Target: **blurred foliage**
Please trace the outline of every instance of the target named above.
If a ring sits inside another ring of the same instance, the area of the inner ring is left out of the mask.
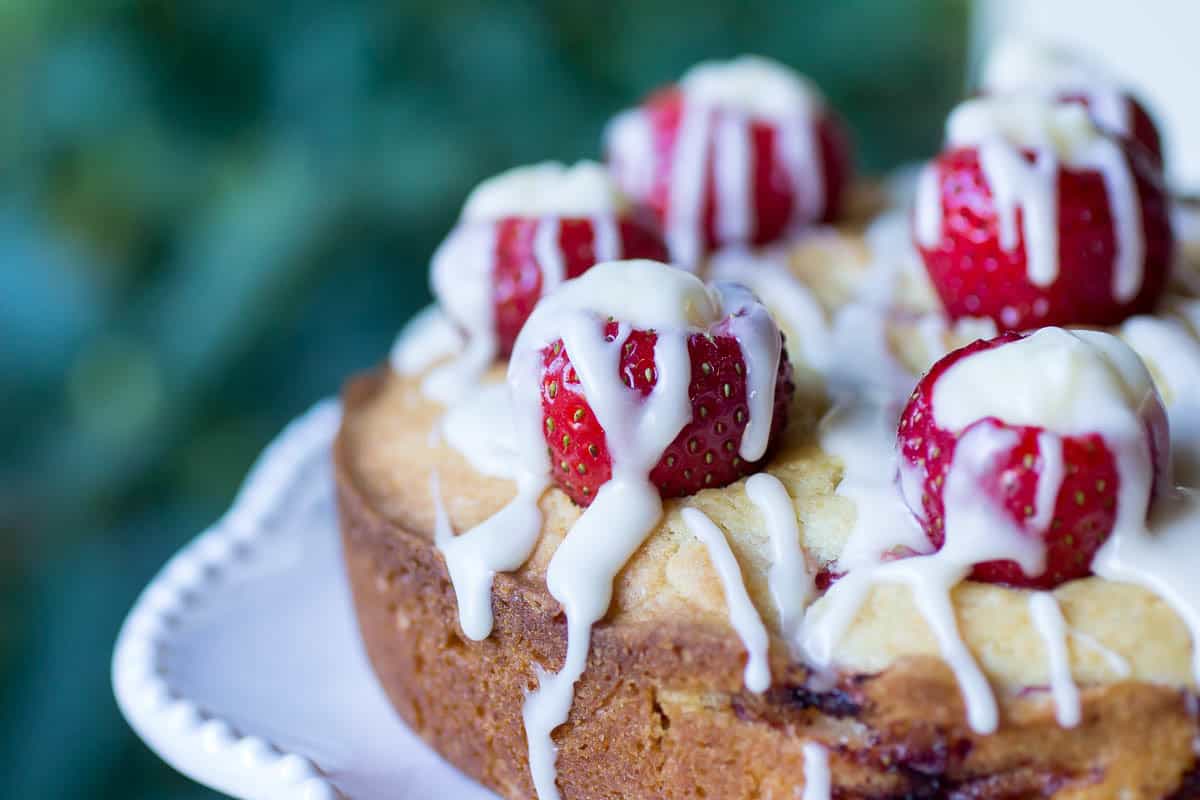
[[[160,764],[120,722],[108,686],[108,659],[119,621],[141,587],[171,552],[221,512],[254,455],[284,422],[336,388],[346,375],[380,360],[402,320],[427,301],[426,261],[473,183],[514,163],[595,156],[605,119],[699,59],[757,51],[790,63],[816,79],[855,129],[863,169],[875,172],[931,151],[943,114],[961,92],[967,17],[963,1],[617,0],[608,3],[356,2],[328,0],[0,0],[0,518],[0,754],[0,797],[213,797]]]

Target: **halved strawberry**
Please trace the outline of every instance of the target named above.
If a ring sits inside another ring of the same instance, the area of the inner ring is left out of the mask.
[[[1002,330],[1023,330],[1050,325],[1115,325],[1132,315],[1151,312],[1164,292],[1170,267],[1173,245],[1168,199],[1159,174],[1141,158],[1132,158],[1124,144],[1137,198],[1118,198],[1118,205],[1132,200],[1140,210],[1138,223],[1144,243],[1141,284],[1128,300],[1119,299],[1113,289],[1118,257],[1117,226],[1106,182],[1100,171],[1057,165],[1054,179],[1057,200],[1051,223],[1056,229],[1057,276],[1047,285],[1038,285],[1031,279],[1024,220],[1031,210],[1019,206],[1015,213],[1016,247],[1004,247],[994,188],[989,185],[977,146],[959,147],[944,152],[933,163],[942,216],[940,238],[932,247],[916,241],[929,275],[950,317],[991,317]],[[1022,150],[1019,155],[1032,165],[1036,157],[1032,150]]]
[[[1118,514],[1121,481],[1114,451],[1100,432],[1062,436],[1035,425],[1012,425],[994,416],[983,416],[957,431],[939,427],[934,410],[935,388],[951,367],[978,354],[1022,340],[1026,335],[1010,332],[990,340],[979,340],[942,358],[918,384],[900,417],[897,445],[902,462],[900,471],[909,470],[913,480],[906,482],[906,501],[920,522],[935,549],[941,549],[947,538],[945,492],[959,441],[980,427],[998,432],[1002,445],[988,455],[986,472],[974,477],[973,489],[983,498],[978,503],[994,503],[1022,535],[1041,541],[1045,547],[1044,571],[1030,576],[1015,562],[1010,560],[977,562],[970,575],[975,580],[1044,590],[1090,574],[1092,559],[1111,534]],[[1144,426],[1155,471],[1152,487],[1165,480],[1168,439],[1165,412],[1152,390],[1138,415]],[[1053,493],[1043,492],[1042,480],[1050,480]]]
[[[675,84],[652,94],[639,109],[624,114],[610,128],[606,149],[615,176],[634,201],[650,210],[663,230],[677,260],[689,261],[717,247],[734,244],[762,245],[775,241],[803,226],[836,218],[852,173],[851,149],[841,121],[827,108],[822,108],[810,119],[805,108],[795,108],[795,120],[750,114],[740,109],[707,103],[701,113],[699,158],[683,158],[680,145],[683,122],[694,101]],[[721,144],[727,122],[744,131],[740,146],[728,148]],[[672,231],[678,201],[690,205],[683,215],[687,231]],[[680,253],[674,242],[681,238],[694,241],[700,252]],[[645,134],[627,137],[618,128],[640,126]],[[720,220],[731,211],[737,220],[732,229]],[[679,186],[693,187],[681,196]],[[680,176],[682,169],[695,173]]]
[[[729,332],[731,322],[727,317],[708,331],[693,333],[687,341],[692,371],[688,391],[693,417],[666,449],[649,476],[664,498],[691,494],[703,489],[721,487],[757,470],[764,459],[749,464],[739,456],[740,440],[749,420],[746,368],[739,343]],[[592,410],[561,340],[556,341],[543,350],[544,368],[541,384],[544,435],[551,454],[555,482],[580,506],[590,505],[600,487],[611,478],[612,463],[604,431]],[[619,363],[620,378],[626,387],[645,397],[658,382],[654,351],[657,338],[655,331],[633,329],[624,340]],[[774,444],[786,425],[789,404],[794,393],[791,365],[785,350],[780,358],[775,385],[774,406],[769,442]],[[619,333],[619,323],[610,321],[605,328],[606,340],[614,342]]]
[[[595,218],[545,217],[534,218],[517,216],[505,217],[496,222],[496,242],[492,275],[495,324],[500,356],[508,356],[517,335],[544,292],[547,265],[541,263],[537,239],[542,226],[553,226],[553,255],[561,261],[561,275],[555,274],[556,280],[565,280],[577,277],[601,260],[632,259],[666,260],[666,247],[655,232],[625,213],[607,220],[615,237],[616,252],[605,253],[597,245],[597,223]]]

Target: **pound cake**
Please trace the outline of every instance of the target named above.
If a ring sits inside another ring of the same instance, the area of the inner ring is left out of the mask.
[[[1200,298],[1175,230],[1186,211],[1166,194],[1154,123],[1120,84],[1071,55],[1010,46],[987,68],[984,90],[950,114],[945,149],[908,183],[869,192],[853,185],[845,128],[809,81],[756,56],[702,64],[608,126],[605,164],[522,166],[479,185],[432,263],[436,304],[405,327],[387,364],[348,383],[334,463],[346,564],[366,652],[388,697],[409,725],[453,765],[506,798],[961,798],[1200,799],[1200,655],[1200,403]],[[868,196],[888,197],[884,211],[856,212]]]

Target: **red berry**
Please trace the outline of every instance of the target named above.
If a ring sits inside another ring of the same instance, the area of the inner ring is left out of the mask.
[[[1111,533],[1116,519],[1120,480],[1114,455],[1100,433],[1060,437],[1037,426],[1011,425],[994,417],[982,417],[959,431],[950,431],[936,424],[933,406],[934,387],[949,368],[961,360],[1024,338],[1022,334],[1009,332],[988,341],[980,340],[953,352],[936,363],[917,386],[902,413],[898,431],[898,446],[903,469],[913,470],[922,497],[905,497],[913,510],[935,549],[941,549],[946,538],[944,492],[958,442],[976,427],[987,426],[1015,435],[1015,446],[995,454],[989,470],[978,479],[978,491],[992,499],[1024,535],[1043,541],[1046,555],[1044,572],[1030,576],[1014,561],[987,561],[974,566],[971,576],[974,580],[1047,590],[1065,582],[1090,575],[1092,559]],[[1061,442],[1062,476],[1051,514],[1042,514],[1037,499],[1039,479],[1046,468],[1046,454],[1042,452],[1042,442]],[[1142,410],[1155,469],[1155,484],[1164,477],[1167,435],[1164,409],[1159,407]]]
[[[944,152],[933,164],[942,212],[941,240],[933,247],[918,246],[931,279],[949,316],[956,319],[967,316],[992,318],[1002,329],[1021,330],[1053,325],[1115,325],[1131,315],[1152,312],[1165,288],[1173,249],[1168,199],[1157,173],[1141,158],[1129,158],[1141,213],[1141,227],[1145,243],[1142,287],[1125,303],[1112,294],[1118,241],[1104,176],[1092,169],[1057,168],[1057,277],[1047,287],[1034,284],[1029,277],[1022,207],[1016,211],[1017,246],[1007,250],[1001,243],[999,217],[976,147],[961,147]],[[1035,156],[1026,150],[1021,154],[1031,163]]]
[[[745,363],[737,340],[728,333],[728,318],[709,331],[691,334],[687,343],[691,364],[691,379],[688,390],[692,408],[692,419],[668,446],[649,476],[664,497],[684,496],[704,489],[723,486],[757,470],[765,459],[748,464],[739,455],[740,441],[749,419]],[[612,465],[604,431],[591,408],[560,339],[543,350],[545,369],[542,378],[543,431],[550,451],[555,481],[578,505],[588,506],[601,486],[611,478]],[[620,378],[627,387],[646,397],[658,380],[654,352],[657,336],[653,331],[633,329],[623,343],[619,364]],[[770,442],[775,443],[786,425],[789,404],[794,392],[791,367],[785,349],[779,361]],[[618,335],[618,323],[610,322],[604,331],[610,342]]]
[[[687,100],[683,91],[673,85],[650,96],[639,110],[650,129],[654,157],[650,179],[621,187],[650,212],[665,230],[671,215],[671,186],[674,172],[682,167],[701,170],[694,183],[701,189],[696,234],[705,251],[729,244],[765,245],[790,233],[797,223],[805,225],[836,218],[852,171],[850,146],[842,124],[828,109],[822,111],[803,135],[815,138],[819,175],[800,177],[812,182],[820,206],[809,210],[798,207],[805,201],[797,195],[796,181],[781,150],[781,139],[789,130],[774,120],[752,117],[748,120],[749,184],[745,189],[750,213],[750,228],[747,236],[734,239],[722,234],[717,225],[718,211],[733,200],[720,195],[716,175],[723,165],[718,163],[720,151],[716,144],[721,121],[737,112],[717,107],[712,110],[705,130],[704,157],[694,164],[681,164],[675,156]],[[614,137],[609,143],[609,160],[618,167],[614,171],[619,181],[626,172],[618,163],[637,156],[619,151],[622,143]]]
[[[539,227],[550,224],[557,225],[556,250],[562,260],[562,280],[576,278],[597,263],[596,226],[593,218],[534,218],[513,216],[495,221],[496,231],[492,292],[495,310],[495,327],[501,357],[510,354],[517,335],[543,293],[546,265],[540,263],[536,243]],[[612,255],[619,259],[647,259],[662,261],[666,259],[666,250],[656,233],[626,215],[612,220],[617,238],[618,252]]]

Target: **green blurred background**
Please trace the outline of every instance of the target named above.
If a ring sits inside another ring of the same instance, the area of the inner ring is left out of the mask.
[[[875,173],[932,151],[943,115],[962,93],[968,20],[964,1],[617,0],[605,3],[339,2],[335,0],[0,0],[0,538],[0,798],[215,798],[162,765],[121,722],[109,689],[109,658],[119,622],[139,590],[171,553],[221,513],[254,456],[282,425],[353,373],[382,359],[399,325],[427,300],[427,258],[475,182],[516,163],[594,156],[607,117],[700,59],[757,51],[790,63],[815,78],[854,128],[863,170]]]

